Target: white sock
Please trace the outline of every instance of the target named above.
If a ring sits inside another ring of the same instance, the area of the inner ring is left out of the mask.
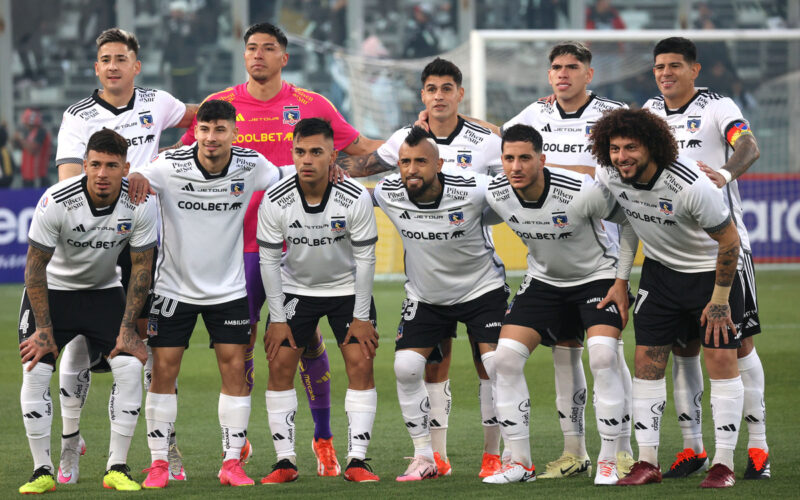
[[[108,408],[111,431],[111,436],[106,471],[114,464],[126,464],[128,453],[138,420],[141,408],[142,388],[142,364],[138,359],[132,356],[120,355],[108,360],[114,378]]]
[[[722,463],[733,471],[733,456],[737,441],[742,418],[744,389],[741,376],[730,379],[710,379],[711,391],[710,397],[715,431],[715,445],[716,451],[712,464]]]
[[[633,404],[633,417],[636,439],[639,446],[639,460],[647,462],[654,465],[658,465],[658,449],[660,437],[660,426],[663,413],[666,403],[666,379],[650,380],[639,379],[634,377],[632,386]]]
[[[223,461],[240,458],[241,450],[245,443],[246,439],[250,413],[251,413],[251,399],[250,395],[244,396],[233,396],[220,393],[218,405],[218,415],[222,433]]]
[[[352,458],[365,459],[371,436],[377,408],[378,398],[376,388],[366,390],[358,390],[348,389],[345,398],[345,411],[348,418],[348,450],[347,457],[348,461]]]
[[[31,362],[26,362],[23,366],[22,386],[20,392],[20,402],[24,424],[34,464],[34,470],[44,466],[55,472],[50,455],[50,443],[53,409],[49,386],[53,371],[53,366],[40,362],[30,371],[26,371]]]
[[[674,403],[683,439],[683,448],[691,448],[697,453],[701,453],[703,449],[702,432],[702,398],[704,387],[702,368],[699,356],[685,357],[674,355],[672,372],[673,380],[673,391]]]
[[[512,461],[522,463],[526,468],[532,465],[529,439],[530,397],[524,373],[524,367],[530,353],[525,345],[512,339],[500,338],[494,357],[497,375],[497,397],[496,404],[497,416],[505,442],[511,450],[512,456]]]
[[[617,350],[618,342],[616,338],[600,336],[593,336],[588,339],[586,344],[589,355],[590,368],[594,378],[594,389],[595,411],[598,431],[601,438],[601,452],[598,459],[615,459],[617,447],[616,443],[619,433],[624,401],[624,395],[622,382],[619,371]]]
[[[148,392],[151,382],[152,378],[152,374],[153,358],[152,348],[147,343],[145,344],[148,356],[143,368],[144,379],[143,387],[145,392]],[[176,380],[176,387],[177,385],[177,378]]]
[[[433,451],[439,453],[443,460],[447,460],[447,431],[452,401],[449,380],[439,383],[425,383],[425,387],[428,393],[430,404],[430,432]]]
[[[87,340],[84,335],[78,335],[64,347],[59,356],[59,391],[62,421],[62,435],[71,435],[79,431],[79,427],[81,412],[85,402],[91,382],[90,359]]]
[[[396,377],[397,391],[402,415],[407,429],[414,443],[415,451],[415,456],[423,455],[433,461],[433,453],[429,428],[430,400],[423,379],[426,360],[424,356],[411,350],[401,350],[395,352],[394,369]]]
[[[625,452],[633,455],[631,443],[632,402],[632,376],[626,361],[623,341],[621,337],[618,341],[618,366],[623,386],[624,400],[622,419],[619,436],[617,440],[617,452]]]
[[[747,423],[749,438],[747,448],[758,448],[768,451],[768,447],[766,439],[766,413],[764,401],[764,371],[761,361],[754,348],[748,355],[738,360],[738,366],[744,389],[744,400],[743,411],[744,419]]]
[[[169,437],[173,430],[175,421],[177,416],[177,398],[176,394],[161,394],[148,392],[145,401],[145,408],[147,428],[148,445],[150,449],[152,461],[161,460],[168,461]]]
[[[479,384],[479,400],[482,424],[484,432],[484,452],[494,455],[499,455],[500,451],[500,439],[501,435],[496,415],[495,403],[496,383],[496,372],[495,351],[489,351],[481,355],[481,359],[488,376],[489,380],[480,379]]]
[[[278,460],[279,461],[285,458],[295,459],[296,455],[294,443],[296,438],[295,431],[295,417],[298,405],[295,389],[283,391],[266,391],[266,406],[268,413],[269,426]]]
[[[586,455],[585,440],[584,417],[586,401],[587,385],[581,359],[583,347],[575,348],[560,346],[553,346],[553,357],[555,372],[556,406],[559,414],[559,420],[564,438],[564,451],[582,457]]]

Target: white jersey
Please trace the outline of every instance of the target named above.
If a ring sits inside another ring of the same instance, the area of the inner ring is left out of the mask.
[[[97,90],[89,97],[82,100],[71,106],[64,112],[58,136],[56,159],[56,166],[66,163],[83,163],[88,141],[92,134],[103,129],[111,129],[123,136],[128,144],[127,160],[132,167],[144,165],[157,155],[161,133],[166,129],[177,125],[185,114],[186,106],[167,92],[160,90],[135,87],[133,96],[125,107],[116,108],[100,98]]]
[[[454,167],[482,174],[495,175],[503,172],[501,157],[501,139],[489,130],[473,122],[464,120],[459,117],[458,124],[452,134],[448,137],[442,138],[431,136],[437,144],[440,158],[444,160],[443,167]],[[393,169],[397,168],[399,156],[399,150],[411,130],[411,125],[395,131],[391,136],[377,151],[378,157],[383,164]]]
[[[371,196],[363,186],[349,179],[336,184],[329,183],[320,205],[308,206],[296,175],[283,180],[266,192],[259,208],[257,238],[259,246],[268,249],[281,250],[285,241],[286,251],[281,259],[280,280],[282,291],[297,295],[327,297],[355,295],[357,302],[354,317],[365,320],[369,319],[372,282],[374,277],[375,247],[377,240],[377,229]],[[264,281],[268,289],[271,281]],[[369,276],[358,276],[362,272]]]
[[[533,127],[542,135],[543,141],[542,153],[546,155],[547,163],[559,165],[572,165],[595,166],[597,162],[592,155],[590,137],[593,126],[607,111],[628,107],[623,103],[603,98],[589,92],[589,101],[574,113],[566,113],[557,102],[550,104],[543,100],[534,102],[504,124],[501,130],[506,130],[513,125],[521,124]]]
[[[600,220],[612,214],[600,189],[590,176],[563,169],[545,167],[542,172],[546,184],[540,200],[524,201],[511,186],[505,174],[495,177],[489,185],[486,197],[490,206],[520,238],[528,248],[527,263],[527,275],[535,279],[559,287],[580,285],[600,279],[615,279],[617,254]]]
[[[28,236],[30,245],[53,255],[47,267],[48,288],[58,290],[77,290],[102,289],[121,286],[119,272],[116,264],[118,256],[128,242],[132,252],[140,252],[155,247],[157,243],[157,205],[153,196],[137,206],[132,203],[127,192],[127,179],[123,179],[119,197],[109,207],[95,208],[88,193],[86,175],[65,179],[47,189],[38,203],[31,224]]]
[[[403,241],[406,279],[405,289],[408,298],[435,305],[452,305],[466,302],[503,286],[505,278],[504,268],[483,228],[484,211],[489,208],[484,195],[491,177],[468,172],[449,170],[438,175],[443,188],[440,198],[431,204],[419,205],[411,201],[398,173],[387,176],[376,185],[373,196],[396,227]]]
[[[167,151],[161,154],[149,164],[134,170],[146,177],[158,195],[162,220],[161,234],[162,238],[156,270],[154,290],[156,294],[191,304],[208,305],[223,303],[246,296],[243,258],[243,221],[245,210],[254,191],[263,191],[279,179],[279,170],[256,151],[232,146],[230,162],[219,175],[209,174],[200,164],[197,158],[197,146],[193,145]]]
[[[719,244],[707,234],[724,228],[730,221],[731,216],[722,193],[700,169],[696,162],[685,156],[680,156],[666,168],[659,169],[647,185],[623,183],[615,167],[598,168],[596,174],[597,181],[610,192],[609,203],[612,207],[615,202],[621,206],[628,220],[642,243],[644,255],[675,271],[686,273],[715,271]]]
[[[666,120],[676,139],[680,153],[698,161],[702,161],[714,170],[720,170],[732,154],[735,143],[743,131],[750,131],[750,126],[733,100],[700,87],[688,103],[676,110],[667,110],[663,96],[658,96],[647,101],[643,107]],[[743,221],[742,203],[737,181],[733,180],[725,186],[725,198],[732,212],[740,237],[742,248],[749,252],[751,248],[747,231]]]

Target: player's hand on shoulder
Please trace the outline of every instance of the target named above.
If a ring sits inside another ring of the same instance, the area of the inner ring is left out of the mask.
[[[138,172],[133,172],[128,175],[128,193],[131,200],[135,205],[137,205],[145,201],[149,193],[155,195],[156,193],[152,188],[147,178]]]
[[[719,173],[708,166],[708,165],[701,161],[698,161],[698,164],[702,172],[706,174],[709,178],[717,187],[721,188],[726,185],[726,179]]]
[[[366,359],[374,359],[378,345],[379,336],[371,321],[366,321],[353,318],[343,343],[343,345],[347,345],[354,336],[356,338]]]
[[[46,354],[51,353],[57,358],[59,353],[54,337],[52,328],[37,328],[33,335],[32,335],[19,344],[20,354],[22,363],[31,362],[27,369],[28,372],[33,369],[36,365]]]
[[[288,341],[292,349],[297,349],[291,330],[287,322],[270,322],[266,330],[264,338],[265,350],[268,361],[272,361],[276,357],[281,346],[284,341]]]
[[[552,105],[557,101],[556,96],[554,93],[547,96],[540,98],[539,101],[542,101],[550,105]]]
[[[112,359],[122,352],[127,353],[135,357],[144,365],[147,361],[148,356],[146,348],[144,344],[139,336],[135,326],[123,324],[120,329],[115,346],[108,356],[108,359]]]
[[[337,184],[344,181],[345,179],[350,178],[350,174],[339,166],[334,163],[329,166],[329,181],[335,184]]]
[[[736,336],[736,328],[731,318],[731,312],[729,304],[722,304],[709,302],[703,310],[700,321],[701,326],[706,326],[705,339],[705,344],[710,344],[712,339],[714,347],[720,347],[720,339],[725,343],[729,343],[729,329],[731,335]]]
[[[427,109],[423,109],[423,110],[419,112],[417,121],[415,121],[413,125],[418,126],[429,132],[430,130],[428,119],[428,113]]]

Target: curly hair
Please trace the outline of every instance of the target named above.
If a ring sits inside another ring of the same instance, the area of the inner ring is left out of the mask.
[[[676,159],[678,154],[678,149],[676,141],[666,121],[647,110],[643,109],[635,110],[620,108],[607,113],[594,124],[591,135],[593,155],[601,166],[609,167],[613,166],[610,158],[609,149],[612,138],[623,137],[636,140],[646,147],[652,159],[658,167],[665,167]]]

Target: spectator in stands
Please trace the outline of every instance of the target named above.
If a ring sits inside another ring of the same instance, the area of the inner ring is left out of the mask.
[[[13,159],[7,146],[8,138],[8,134],[5,123],[0,123],[0,188],[8,188],[13,180],[14,172],[15,171],[14,166]]]
[[[413,7],[413,19],[404,44],[402,54],[404,58],[425,58],[439,53],[439,39],[433,19],[433,8],[431,4],[427,3],[422,3]]]
[[[568,5],[566,0],[526,0],[526,23],[528,28],[535,29],[557,29],[558,16],[559,12],[566,17],[568,15],[567,11]]]
[[[597,0],[593,6],[587,8],[586,17],[586,29],[608,30],[615,29],[617,30],[626,29],[625,24],[620,16],[618,11],[612,6],[610,0]]]
[[[27,108],[23,112],[20,123],[22,132],[17,132],[13,139],[14,146],[22,150],[21,173],[23,187],[30,188],[35,187],[39,179],[39,187],[49,187],[48,171],[51,149],[51,136],[42,123],[42,116],[40,112],[31,108]]]
[[[170,16],[167,22],[167,39],[165,55],[165,62],[169,63],[172,93],[180,96],[185,102],[198,102],[200,98],[198,94],[198,49],[201,43],[201,33],[190,9],[188,2],[184,0],[178,0],[170,3]]]

